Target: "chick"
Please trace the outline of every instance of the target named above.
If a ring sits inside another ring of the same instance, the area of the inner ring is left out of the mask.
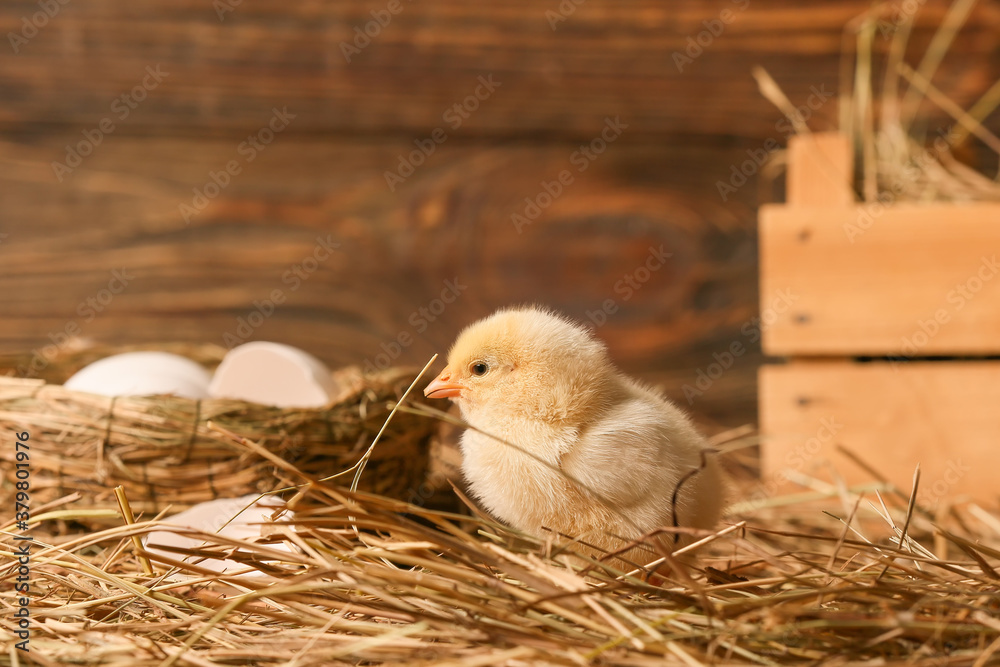
[[[445,370],[425,388],[426,397],[455,399],[469,428],[462,436],[463,470],[472,494],[496,517],[518,529],[540,537],[550,530],[573,536],[608,552],[623,549],[633,540],[662,527],[684,526],[709,529],[715,525],[722,509],[724,481],[716,457],[706,451],[707,444],[680,409],[649,388],[623,375],[610,361],[605,346],[585,328],[540,307],[504,309],[465,328],[451,348]],[[642,560],[644,555],[632,548],[627,557]],[[658,555],[647,551],[645,562]]]

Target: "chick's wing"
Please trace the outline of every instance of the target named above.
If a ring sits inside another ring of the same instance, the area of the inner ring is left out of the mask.
[[[619,509],[625,509],[663,497],[671,492],[680,475],[678,462],[669,455],[672,439],[676,438],[669,423],[646,400],[632,399],[619,404],[584,430],[572,449],[562,457],[563,470],[590,490]]]

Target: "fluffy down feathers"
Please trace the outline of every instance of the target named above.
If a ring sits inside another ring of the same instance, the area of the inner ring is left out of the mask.
[[[573,536],[606,550],[617,550],[633,539],[674,523],[673,494],[683,476],[698,470],[680,486],[676,515],[681,526],[712,528],[722,509],[724,482],[715,456],[702,454],[707,446],[681,410],[647,387],[621,374],[609,360],[605,347],[587,329],[547,310],[530,307],[502,310],[462,331],[449,353],[447,367],[424,391],[430,397],[453,397],[470,427],[462,436],[463,470],[473,494],[493,515],[519,529],[542,537],[548,529]],[[628,557],[642,560],[644,555],[633,551]]]

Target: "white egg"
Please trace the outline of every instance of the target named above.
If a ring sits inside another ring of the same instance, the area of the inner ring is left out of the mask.
[[[203,367],[190,359],[169,353],[151,351],[125,353],[105,358],[84,367],[65,382],[64,386],[69,389],[108,396],[149,395],[168,394],[195,399],[207,398],[211,376]]]
[[[286,345],[271,342],[255,341],[236,347],[229,351],[214,374],[209,389],[209,394],[216,398],[231,398],[280,407],[322,407],[328,404],[338,388],[330,370],[320,361],[302,350]]]

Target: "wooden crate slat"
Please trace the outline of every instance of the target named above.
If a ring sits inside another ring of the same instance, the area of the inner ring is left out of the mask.
[[[769,322],[762,342],[765,353],[773,355],[888,355],[917,356],[940,355],[992,355],[1000,351],[1000,203],[911,204],[858,206],[846,208],[786,206],[766,206],[760,212],[761,297],[764,322]],[[793,305],[769,310],[770,303],[781,293]]]
[[[790,206],[825,206],[844,207],[852,205],[855,199],[851,184],[853,167],[851,147],[848,138],[840,132],[799,134],[789,139],[788,154],[787,199]]]
[[[783,481],[786,469],[832,481],[826,461],[830,461],[849,484],[870,482],[873,478],[835,448],[841,445],[852,451],[908,493],[916,464],[921,466],[922,481],[918,499],[931,506],[940,498],[967,495],[989,503],[997,499],[996,460],[1000,437],[1000,364],[987,362],[856,363],[842,362],[800,362],[762,367],[759,374],[762,436],[762,494],[767,495],[788,491],[793,485]]]

